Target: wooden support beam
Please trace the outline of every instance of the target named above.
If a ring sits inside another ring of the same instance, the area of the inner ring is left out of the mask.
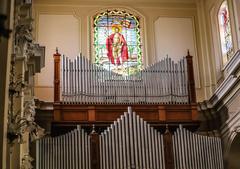
[[[91,165],[91,169],[100,169],[100,149],[99,144],[100,146],[99,140],[99,136],[97,132],[96,132],[94,128],[95,128],[93,125],[93,129],[90,135],[90,157]]]
[[[188,55],[186,56],[187,62],[187,67],[188,79],[188,83],[189,99],[189,103],[196,103],[196,95],[195,88],[194,73],[193,64],[192,57],[189,52],[188,50]]]
[[[53,55],[54,59],[54,102],[60,102],[60,59],[61,55],[58,53],[58,49],[56,49],[56,53]]]
[[[166,121],[167,119],[166,109],[165,106],[158,106],[159,117],[159,121]]]
[[[172,135],[169,130],[168,127],[169,126],[166,126],[166,130],[163,137],[164,148],[164,152],[165,160],[166,169],[174,169],[174,159],[173,150]]]

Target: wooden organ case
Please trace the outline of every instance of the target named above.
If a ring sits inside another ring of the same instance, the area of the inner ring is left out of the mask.
[[[157,169],[200,169],[204,168],[223,169],[223,158],[221,144],[221,139],[217,137],[203,136],[192,132],[198,127],[198,117],[194,82],[192,58],[189,54],[178,62],[174,63],[170,58],[166,58],[144,69],[137,74],[126,77],[117,74],[106,70],[92,63],[84,57],[80,56],[73,60],[61,55],[57,52],[54,55],[54,120],[52,124],[52,133],[56,137],[48,137],[38,140],[36,144],[36,169],[43,169]],[[66,129],[72,127],[73,130],[63,133]]]
[[[197,111],[194,79],[192,58],[188,51],[188,55],[176,63],[169,58],[161,60],[145,68],[136,75],[131,75],[128,77],[124,77],[115,73],[106,70],[92,63],[83,56],[79,56],[72,60],[67,57],[61,56],[57,51],[54,55],[54,116],[52,126],[54,133],[60,134],[58,129],[65,127],[70,127],[77,124],[88,126],[92,124],[96,126],[108,126],[115,120],[120,117],[129,105],[141,117],[152,125],[158,127],[167,125],[176,126],[183,124],[195,128],[198,126],[198,115]]]

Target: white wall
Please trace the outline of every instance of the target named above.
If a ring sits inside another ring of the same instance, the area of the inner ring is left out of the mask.
[[[155,28],[155,59],[159,60],[167,55],[176,61],[187,55],[187,51],[189,50],[191,55],[193,56],[194,70],[195,76],[196,87],[200,87],[199,77],[198,60],[197,62],[198,55],[197,57],[195,34],[194,26],[192,18],[159,17],[155,22],[154,24]]]
[[[164,56],[167,52],[170,57],[177,57],[181,58],[187,54],[187,49],[190,49],[190,54],[194,56],[195,69],[195,75],[198,100],[203,100],[205,96],[204,88],[202,88],[204,80],[203,62],[204,64],[206,59],[202,59],[208,55],[203,55],[204,48],[201,47],[202,43],[200,38],[200,34],[197,16],[197,7],[194,1],[188,4],[183,4],[174,2],[170,4],[161,2],[155,3],[136,4],[135,2],[131,1],[126,5],[125,3],[121,5],[116,2],[103,3],[98,1],[90,1],[84,3],[80,1],[66,1],[62,2],[49,0],[49,1],[36,0],[35,2],[33,15],[34,15],[36,25],[36,40],[42,44],[42,33],[49,31],[47,27],[49,27],[45,20],[42,21],[44,16],[53,18],[54,17],[53,22],[61,22],[57,24],[59,25],[63,23],[71,30],[66,29],[65,31],[58,28],[56,28],[57,32],[65,32],[61,33],[52,32],[57,36],[57,40],[64,40],[63,42],[65,45],[68,41],[65,37],[70,33],[77,34],[77,33],[67,26],[77,27],[77,23],[73,24],[68,19],[60,17],[61,16],[74,18],[75,17],[80,19],[70,19],[77,21],[79,26],[78,33],[79,40],[81,43],[76,47],[82,51],[83,55],[92,58],[92,44],[93,46],[92,38],[92,18],[95,14],[105,10],[115,8],[124,9],[140,17],[143,49],[143,59],[144,66],[154,63],[156,59],[155,57],[156,49],[162,52]],[[37,79],[35,90],[35,96],[43,100],[53,100],[52,78],[45,78],[47,73],[53,75],[53,65],[51,62],[51,65],[44,68],[49,70],[44,70],[41,74],[42,79]],[[165,17],[166,18],[171,18],[180,22],[181,27],[172,27],[168,30],[170,22],[167,29],[166,23],[158,25],[160,26],[164,26],[164,30],[173,31],[176,29],[180,37],[173,38],[172,33],[164,34],[165,38],[157,37],[161,40],[155,40],[155,35],[158,30],[155,33],[155,27],[160,19]],[[52,61],[52,54],[57,44],[59,48],[60,53],[64,52],[66,55],[68,51],[77,51],[74,53],[79,53],[72,42],[69,48],[59,42],[53,45],[50,53],[48,48],[46,58]],[[161,47],[166,51],[161,51],[161,48],[158,49],[159,43],[155,46],[155,41],[164,42],[165,47]],[[172,39],[175,43],[170,42],[165,43],[163,39],[167,40]],[[176,48],[176,43],[181,44],[181,47]],[[49,48],[48,42],[44,41],[46,46]],[[39,86],[38,82],[45,86]],[[52,36],[52,33],[49,33],[48,36]],[[50,39],[53,44],[54,39]],[[196,45],[198,50],[194,50]],[[197,64],[199,60],[199,69]],[[40,82],[43,80],[48,82]],[[186,35],[183,35],[183,30]],[[179,55],[175,55],[176,52]],[[57,25],[52,23],[51,23],[53,25]],[[46,86],[51,84],[51,86]]]
[[[80,43],[79,42],[79,24],[79,20],[72,15],[47,15],[43,14],[39,15],[38,26],[38,32],[37,36],[38,43],[46,47],[45,67],[42,69],[41,73],[36,76],[35,81],[35,95],[40,99],[48,101],[52,101],[53,89],[52,91],[53,85],[53,57],[52,57],[55,52],[56,47],[58,47],[60,53],[70,57],[74,57],[78,55]],[[46,89],[44,93],[40,92],[42,89]]]
[[[190,18],[179,18],[159,17],[155,22],[155,41],[156,57],[161,58],[166,56],[166,55],[177,60],[182,57],[187,55],[187,51],[189,48],[191,55],[195,55],[194,42],[194,36],[192,19]]]

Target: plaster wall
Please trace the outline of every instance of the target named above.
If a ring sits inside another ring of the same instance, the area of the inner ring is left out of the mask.
[[[79,29],[80,21],[72,15],[54,15],[44,14],[39,16],[38,25],[39,25],[38,30],[38,42],[46,47],[46,51],[45,66],[41,71],[41,73],[37,74],[35,78],[35,96],[42,100],[49,101],[53,101],[53,65],[54,64],[53,55],[56,51],[56,47],[58,47],[60,53],[69,57],[73,58],[78,55],[80,51],[79,46]]]
[[[55,47],[58,46],[60,54],[65,54],[75,56],[80,52],[85,56],[91,58],[93,52],[91,48],[92,41],[91,32],[92,24],[91,22],[92,16],[101,11],[111,8],[120,8],[131,12],[141,17],[144,64],[146,66],[156,61],[158,56],[163,57],[168,53],[170,57],[178,58],[186,55],[188,49],[189,49],[194,58],[195,76],[197,96],[198,101],[205,100],[208,96],[204,86],[211,85],[206,82],[205,74],[209,74],[209,70],[203,71],[205,68],[203,63],[206,63],[204,52],[205,48],[201,47],[203,42],[200,37],[201,33],[198,21],[198,6],[193,2],[179,3],[175,2],[168,3],[160,1],[159,2],[151,1],[148,3],[135,3],[132,1],[127,2],[103,1],[102,3],[94,1],[83,2],[72,1],[66,2],[44,1],[36,0],[34,6],[35,30],[35,39],[41,44],[46,46],[46,65],[42,72],[35,77],[35,96],[41,100],[49,101],[53,101],[53,60],[52,56],[55,51]],[[180,36],[174,37],[172,32],[176,31],[175,34]]]

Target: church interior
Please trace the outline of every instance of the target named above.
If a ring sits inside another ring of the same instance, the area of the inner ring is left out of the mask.
[[[8,169],[122,169],[240,169],[240,44],[240,0],[75,0],[0,0],[0,168]]]

